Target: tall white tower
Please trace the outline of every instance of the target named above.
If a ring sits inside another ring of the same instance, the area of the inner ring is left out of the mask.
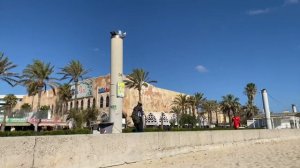
[[[124,40],[126,34],[119,30],[120,31],[115,31],[111,32],[111,68],[110,99],[110,106],[109,110],[110,114],[110,122],[113,122],[113,126],[112,133],[122,133],[122,109],[124,93],[123,72],[123,38]]]
[[[297,113],[296,105],[294,104],[292,104],[292,111],[293,113]]]
[[[270,110],[269,106],[268,95],[266,89],[264,89],[260,92],[262,92],[263,104],[266,117],[267,125],[267,129],[272,129],[271,119],[270,114]]]

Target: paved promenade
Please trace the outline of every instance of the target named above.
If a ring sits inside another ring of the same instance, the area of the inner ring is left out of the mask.
[[[179,155],[171,157],[163,158],[154,160],[150,160],[118,166],[113,167],[116,168],[222,168],[267,168],[300,168],[300,139],[290,139],[292,140],[277,141],[271,140],[264,142],[258,142],[250,144],[244,145],[237,145],[225,147],[216,148],[207,150],[203,150],[198,152],[186,154]]]

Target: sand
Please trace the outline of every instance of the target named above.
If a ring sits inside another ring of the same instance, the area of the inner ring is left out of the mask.
[[[116,166],[114,168],[178,168],[300,168],[300,137],[299,139],[281,140],[275,140],[245,144],[233,145],[222,147],[207,149],[201,151],[169,157],[152,160],[150,160]]]

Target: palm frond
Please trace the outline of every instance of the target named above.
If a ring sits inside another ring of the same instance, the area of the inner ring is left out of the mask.
[[[16,85],[17,81],[17,80],[13,78],[18,78],[18,74],[16,73],[10,72],[8,72],[12,69],[16,67],[16,65],[9,61],[8,57],[4,56],[4,55],[2,52],[0,55],[0,80],[2,80],[9,84],[9,85],[14,86]]]

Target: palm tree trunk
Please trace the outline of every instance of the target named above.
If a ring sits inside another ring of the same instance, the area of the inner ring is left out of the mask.
[[[226,125],[226,113],[223,112],[224,124],[224,128]]]
[[[12,106],[11,104],[9,109],[8,107],[6,111],[4,114],[3,123],[2,121],[1,127],[1,131],[4,132],[5,131],[6,121],[7,116],[9,116],[12,112]]]
[[[163,113],[162,111],[161,118],[161,130],[163,130]]]
[[[38,98],[37,111],[41,110],[40,109],[40,104],[42,91],[40,91],[42,90],[38,91]]]
[[[142,98],[141,93],[141,89],[138,89],[139,98],[139,102],[143,103],[142,102],[142,99],[141,96]]]
[[[212,111],[210,111],[208,112],[209,116],[209,129],[211,127],[212,119]]]
[[[32,95],[32,100],[31,107],[31,111],[33,111],[33,109],[34,99],[35,95]]]
[[[253,105],[251,103],[251,106],[250,111],[251,115],[250,119],[253,119],[254,115],[253,109]]]
[[[179,128],[179,112],[176,117],[177,123],[177,128]]]
[[[208,117],[207,121],[208,123],[207,122],[209,128],[210,126],[210,114],[208,110],[207,113],[207,117]]]
[[[6,119],[7,115],[7,111],[8,111],[6,107],[6,111],[5,109],[3,120],[1,126],[1,131],[4,132],[5,131]]]
[[[232,127],[232,123],[230,111],[228,111],[228,114],[230,127]]]
[[[1,132],[4,132],[5,131],[6,119],[6,114],[4,114],[4,116],[1,126]]]
[[[78,107],[77,97],[78,91],[78,82],[75,82],[75,108],[77,111]]]
[[[40,104],[41,98],[42,90],[39,90],[38,93],[38,99],[37,112],[39,112],[40,108]],[[34,131],[37,132],[38,130],[38,123],[35,123],[34,126]]]
[[[8,116],[11,116],[13,107],[11,103]]]
[[[61,116],[62,117],[63,117],[64,103],[65,102],[59,103],[60,105],[60,109],[59,109]]]
[[[218,126],[218,113],[219,112],[215,111],[216,115],[216,126]]]
[[[193,116],[197,116],[195,114],[195,106],[192,106],[192,110]]]

